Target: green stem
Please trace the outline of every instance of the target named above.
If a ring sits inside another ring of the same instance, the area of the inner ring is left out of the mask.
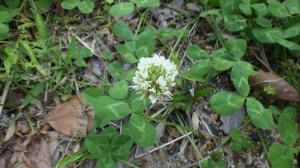
[[[133,168],[141,168],[127,161],[120,159],[118,159],[119,161]]]

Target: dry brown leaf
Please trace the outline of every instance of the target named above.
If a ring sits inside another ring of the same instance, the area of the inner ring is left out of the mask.
[[[27,147],[28,154],[27,156],[32,163],[35,167],[40,168],[51,168],[51,159],[50,155],[49,146],[46,138],[37,138],[37,140],[35,140]]]
[[[13,118],[6,132],[6,135],[4,139],[4,142],[8,141],[15,133],[16,128],[15,125],[15,121]]]
[[[86,135],[88,126],[88,116],[84,109],[83,110],[83,105],[81,101],[77,96],[73,96],[70,100],[56,107],[47,118],[47,122],[57,131],[70,136],[77,136],[82,137]]]
[[[266,72],[262,70],[258,70],[256,74],[249,79],[250,86],[254,88],[258,88],[262,89],[267,86],[271,86],[274,90],[276,94],[269,97],[276,99],[289,101],[296,102],[300,102],[300,96],[297,90],[292,86],[282,77],[272,72]]]

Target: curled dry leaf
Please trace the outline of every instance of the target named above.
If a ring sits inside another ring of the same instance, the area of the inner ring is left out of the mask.
[[[4,139],[4,142],[8,141],[10,138],[11,140],[11,138],[15,133],[16,128],[15,124],[15,120],[13,119],[10,124],[6,132],[6,135]]]
[[[39,168],[51,168],[51,159],[49,150],[49,146],[46,138],[37,138],[36,140],[35,138],[27,148],[27,153],[28,151],[27,157],[29,158],[33,165],[34,165]]]
[[[70,136],[77,136],[82,137],[86,135],[88,128],[92,128],[92,114],[87,114],[87,112],[83,109],[83,105],[81,101],[78,97],[79,96],[73,96],[70,100],[56,107],[47,118],[47,122],[57,131]]]
[[[272,72],[266,72],[262,70],[259,70],[254,76],[250,77],[249,81],[252,88],[258,88],[262,89],[268,86],[272,87],[274,89],[275,93],[276,94],[269,97],[280,100],[283,100],[295,102],[300,102],[300,96],[297,90],[292,86],[282,77]]]

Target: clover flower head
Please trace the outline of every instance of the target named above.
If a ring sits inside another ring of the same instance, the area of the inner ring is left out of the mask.
[[[177,71],[176,65],[169,60],[164,57],[154,53],[152,57],[144,58],[143,56],[139,61],[137,68],[137,70],[133,79],[133,84],[134,82],[133,88],[138,91],[142,92],[145,97],[149,97],[150,101],[154,103],[159,100],[161,100],[165,97],[167,97],[171,98],[172,94],[171,95],[171,90],[175,85],[175,79],[178,74],[178,69]]]

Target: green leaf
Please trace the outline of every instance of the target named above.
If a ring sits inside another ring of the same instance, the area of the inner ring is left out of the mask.
[[[283,3],[286,8],[288,8],[289,11],[291,15],[298,14],[300,13],[300,1],[298,0],[285,0]]]
[[[290,50],[295,51],[299,51],[300,49],[300,45],[296,43],[286,40],[280,40],[282,41],[278,41],[277,43],[289,49]]]
[[[238,6],[240,2],[239,0],[220,0],[220,4],[222,8],[222,12],[225,14],[230,14],[238,12],[239,8]]]
[[[265,109],[261,103],[254,98],[247,98],[247,105],[246,103],[247,112],[251,119],[254,125],[259,128],[264,129],[270,129],[274,128],[275,124],[273,119],[271,110],[267,109]]]
[[[78,8],[80,11],[81,12],[85,14],[91,13],[93,11],[94,7],[94,2],[90,0],[82,0],[84,1],[80,1],[78,7]]]
[[[111,144],[112,151],[111,154],[114,158],[120,158],[126,160],[128,159],[128,156],[130,152],[130,150],[133,144],[133,142],[130,136],[126,135],[121,135],[113,137]]]
[[[41,40],[48,40],[48,38],[49,40],[48,29],[44,20],[41,14],[40,14],[36,12],[35,13],[35,25],[36,27]]]
[[[288,9],[282,4],[279,1],[275,0],[268,0],[269,6],[268,4],[268,8],[271,14],[276,17],[283,18],[290,16]]]
[[[233,66],[233,62],[219,57],[213,57],[212,60],[212,67],[217,70],[222,71],[226,70],[232,67]]]
[[[240,60],[245,53],[246,51],[247,46],[247,42],[245,40],[241,39],[232,39],[230,40],[229,40],[225,42],[225,46],[227,50],[232,56],[229,58],[232,60],[236,60],[234,61]]]
[[[142,95],[137,92],[132,92],[130,96],[130,104],[132,111],[133,112],[137,113],[140,112],[144,112],[145,108],[150,105],[150,100],[146,98]]]
[[[135,56],[130,50],[130,49],[123,44],[117,44],[116,48],[118,53],[122,55],[122,58],[127,62],[131,64],[138,62],[138,60]]]
[[[153,125],[148,122],[144,120],[144,118],[136,114],[132,114],[132,115],[129,121],[128,125],[126,125],[124,129],[125,129],[124,132],[128,133],[132,138],[134,142],[143,147],[148,147],[155,144],[157,137],[156,130],[153,126]]]
[[[73,153],[66,156],[65,156],[58,161],[53,167],[54,168],[63,168],[67,166],[68,164],[73,163],[78,161],[83,157],[86,155],[83,151],[79,151],[74,153]]]
[[[124,77],[125,73],[123,69],[123,64],[121,62],[117,61],[114,61],[108,65],[108,73],[113,77],[120,79]]]
[[[222,48],[218,49],[214,51],[210,54],[210,57],[215,58],[213,57],[227,58],[228,54],[226,48]]]
[[[49,8],[53,3],[53,0],[39,0],[39,1],[35,3],[37,4],[35,4],[38,9],[41,10],[45,10]],[[19,1],[21,0],[17,0]]]
[[[139,35],[136,41],[136,56],[139,58],[144,57],[148,57],[152,55],[154,53],[155,49],[155,40],[153,36],[152,38],[152,34],[144,33],[146,34]]]
[[[61,3],[61,7],[64,9],[71,10],[73,9],[78,5],[72,1],[74,0],[65,0]]]
[[[30,58],[30,62],[35,68],[38,72],[44,75],[46,75],[46,73],[42,66],[41,66],[37,60],[36,54],[35,53],[31,47],[30,46],[28,41],[22,41],[20,42],[22,49],[21,51],[25,52],[23,53],[29,56]]]
[[[260,16],[256,18],[255,21],[259,26],[266,28],[271,28],[272,27],[272,23],[271,20],[269,20],[262,16]]]
[[[134,76],[135,76],[136,68],[135,66],[134,68],[132,68],[127,71],[126,78],[127,81],[132,81]]]
[[[131,31],[129,27],[126,23],[122,21],[119,21],[112,26],[112,30],[113,34],[119,37],[124,40],[131,40],[134,36],[133,32]]]
[[[32,89],[30,91],[26,96],[22,102],[21,107],[20,105],[20,109],[22,109],[28,105],[35,99],[37,98],[40,93],[44,90],[44,85],[45,87],[44,83],[39,83],[35,85],[34,85]]]
[[[92,55],[92,53],[89,49],[85,48],[81,48],[80,50],[79,48],[78,57],[78,58],[82,58],[80,59],[91,57]]]
[[[252,31],[252,33],[256,39],[260,42],[265,43],[275,43],[279,41],[283,40],[283,36],[282,32],[280,28],[253,28]]]
[[[95,115],[97,115],[103,119],[106,120],[118,120],[123,118],[128,115],[131,111],[131,110],[128,104],[124,101],[116,100],[108,96],[102,96],[100,97],[96,97],[93,101],[87,102],[93,109],[95,113]]]
[[[71,40],[71,42],[68,49],[66,54],[65,61],[66,64],[70,64],[72,59],[72,58],[76,58],[78,57],[78,53],[79,51],[77,47],[77,41],[75,37],[74,36]]]
[[[204,82],[207,81],[208,76],[206,75],[210,72],[211,68],[211,61],[208,59],[207,59],[193,65],[186,71],[181,73],[181,76],[184,78],[188,79],[188,80]]]
[[[9,28],[7,24],[0,23],[0,34],[5,34],[9,32]]]
[[[208,16],[216,15],[217,16],[222,15],[220,13],[220,9],[211,9],[201,12],[200,16],[206,18]]]
[[[272,144],[272,145],[269,150],[268,155],[268,157],[270,161],[273,168],[291,168],[293,167],[293,163],[294,157],[292,149],[285,146],[281,144]]]
[[[6,73],[7,74],[9,74],[11,70],[11,67],[15,64],[16,64],[19,57],[19,53],[17,52],[16,48],[10,47],[5,47],[4,49],[4,53],[5,53],[7,57],[4,60],[4,65]]]
[[[250,63],[242,61],[237,61],[233,66],[230,76],[231,76],[231,79],[235,87],[239,92],[242,96],[248,96],[250,89],[248,81],[248,77],[255,74],[254,68],[253,67]]]
[[[12,8],[17,8],[20,4],[21,0],[4,0],[5,3],[9,8],[14,9]],[[49,1],[51,0],[47,0]]]
[[[293,147],[294,146],[299,135],[297,125],[295,121],[295,116],[296,118],[297,113],[296,109],[291,107],[286,107],[281,114],[279,118],[279,122],[278,127],[279,133],[284,143],[285,142],[289,147]]]
[[[0,12],[0,17],[1,15],[0,19],[0,23],[6,23],[10,22],[13,18],[14,17],[11,13],[10,14],[11,10],[1,9]]]
[[[228,92],[224,91],[225,92],[220,92],[213,95],[210,99],[210,103],[212,107],[212,110],[217,113],[225,116],[230,115],[236,112],[241,109],[244,102],[245,98],[239,95],[232,92]]]
[[[124,80],[119,82],[118,82],[113,85],[109,90],[109,95],[114,98],[117,99],[124,99],[128,94],[128,85],[126,81]]]
[[[116,168],[116,165],[115,161],[110,155],[106,154],[101,154],[102,158],[101,156],[100,158],[97,162],[97,167],[102,168]]]
[[[177,32],[175,29],[167,28],[160,28],[157,33],[158,33],[158,37],[162,40],[167,41],[165,40],[169,40],[176,36]]]
[[[300,35],[300,22],[295,24],[294,24],[290,26],[283,30],[283,34],[284,38],[290,38],[295,37]]]
[[[90,88],[88,88],[82,91],[81,95],[85,101],[89,104],[96,104],[97,102],[97,98],[101,96],[100,91],[98,88],[94,87]]]
[[[102,59],[110,61],[113,59],[114,53],[110,52],[102,52],[104,53],[100,53],[102,54],[100,55]]]
[[[252,14],[252,10],[250,4],[245,3],[241,3],[240,5],[239,3],[239,8],[244,14],[249,16],[250,15]]]
[[[116,17],[125,16],[129,14],[134,11],[134,4],[131,2],[120,2],[122,3],[113,4],[115,5],[111,6],[109,13],[113,16]]]
[[[194,60],[194,61],[206,58],[210,55],[207,52],[196,45],[190,45],[188,46],[186,51],[188,56]]]
[[[245,18],[243,16],[235,14],[230,14],[232,15],[225,15],[224,18],[224,22],[225,26],[228,30],[233,32],[240,31],[246,28],[247,26],[247,22]]]
[[[268,6],[267,8],[266,4],[262,3],[257,3],[249,5],[254,9],[257,16],[264,16],[268,14],[269,13]]]
[[[160,4],[160,0],[131,0],[132,3],[133,1],[136,5],[146,7],[158,7]]]

